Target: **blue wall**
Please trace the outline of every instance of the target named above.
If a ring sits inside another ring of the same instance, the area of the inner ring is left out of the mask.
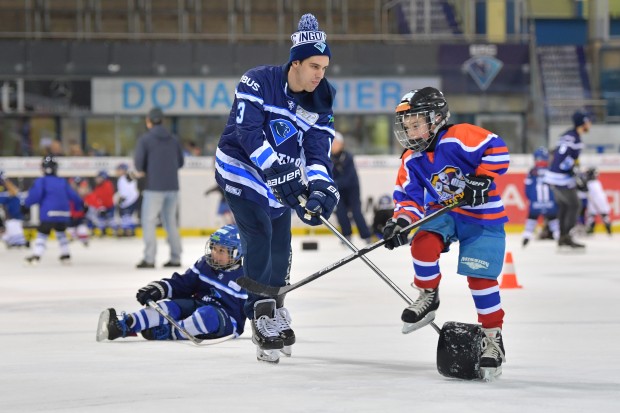
[[[587,20],[581,19],[535,19],[536,35],[536,40],[538,45],[587,45],[588,31]]]

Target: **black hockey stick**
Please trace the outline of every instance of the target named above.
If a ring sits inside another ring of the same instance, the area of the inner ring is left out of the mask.
[[[254,294],[269,297],[275,297],[285,294],[311,282],[336,269],[376,249],[384,245],[388,239],[382,239],[336,262],[295,283],[279,287],[266,285],[244,276],[237,279],[237,284]],[[460,206],[464,203],[462,201],[451,205],[443,207],[432,214],[424,217],[402,229],[401,232],[410,231],[433,219],[434,219],[455,208]]]
[[[366,256],[361,256],[361,259],[384,281],[410,306],[414,301],[403,291],[382,271]],[[324,225],[328,227],[345,245],[354,252],[359,252],[359,249],[342,234],[325,218],[323,216],[319,216]],[[442,330],[431,320],[431,325],[438,334]]]
[[[220,343],[228,340],[234,337],[234,334],[230,334],[230,335],[213,339],[209,339],[205,340],[197,338],[190,333],[183,327],[173,318],[167,313],[154,301],[149,299],[147,301],[147,305],[159,313],[163,317],[175,328],[182,333],[193,343],[197,345],[214,344]]]

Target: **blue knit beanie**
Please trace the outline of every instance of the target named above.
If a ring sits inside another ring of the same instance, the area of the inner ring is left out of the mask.
[[[315,16],[311,14],[306,14],[301,17],[298,26],[298,31],[292,34],[291,38],[293,45],[290,50],[290,56],[289,63],[297,60],[302,61],[309,57],[317,55],[324,55],[331,58],[331,53],[329,47],[326,42],[326,36],[325,32],[319,30],[319,25]]]

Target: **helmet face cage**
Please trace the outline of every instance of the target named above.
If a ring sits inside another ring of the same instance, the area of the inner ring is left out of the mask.
[[[401,102],[396,109],[396,118],[394,132],[395,136],[398,141],[404,148],[409,149],[417,153],[426,150],[432,142],[440,128],[446,124],[450,115],[447,103],[442,93],[436,89],[431,87],[427,87],[422,89],[412,91],[403,96]]]
[[[207,263],[214,269],[223,270],[229,269],[235,267],[241,263],[243,253],[239,233],[237,227],[233,225],[227,225],[214,232],[211,236],[205,247],[205,255]],[[214,250],[217,246],[223,248],[227,251],[226,260],[223,260],[219,252],[215,253],[218,257],[217,260],[214,256]]]
[[[416,112],[410,110],[397,114],[394,132],[396,138],[404,148],[413,150],[415,152],[421,152],[428,148],[432,141],[435,135],[433,132],[433,122],[430,120],[435,117],[435,112],[423,111]]]

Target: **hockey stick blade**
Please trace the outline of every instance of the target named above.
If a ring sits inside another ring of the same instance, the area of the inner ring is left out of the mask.
[[[285,294],[311,282],[318,278],[380,247],[384,245],[388,240],[382,239],[373,244],[361,249],[354,253],[337,261],[305,278],[295,283],[279,287],[266,285],[244,276],[237,279],[237,284],[251,293],[268,297],[276,297]],[[462,201],[452,205],[446,206],[427,216],[403,228],[402,232],[410,231],[435,218],[457,207],[463,205]]]

